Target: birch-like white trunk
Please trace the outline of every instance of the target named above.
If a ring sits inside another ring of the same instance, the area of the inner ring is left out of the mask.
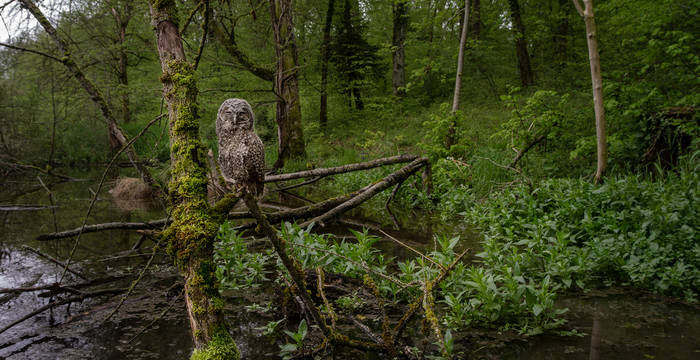
[[[573,0],[575,7],[584,20],[586,27],[592,85],[596,123],[597,149],[597,168],[595,178],[595,183],[601,183],[607,167],[607,151],[606,134],[605,117],[603,101],[602,83],[599,54],[597,42],[597,38],[593,7],[593,0],[582,0],[585,6],[582,10],[578,0]]]

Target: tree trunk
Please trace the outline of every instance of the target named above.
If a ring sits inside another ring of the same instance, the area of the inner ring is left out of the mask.
[[[45,30],[57,45],[58,50],[61,56],[60,60],[68,69],[87,93],[89,94],[91,99],[100,110],[107,125],[110,137],[110,141],[122,148],[129,142],[126,137],[118,126],[113,114],[101,92],[97,88],[85,75],[73,59],[70,51],[66,42],[60,37],[55,29],[37,6],[31,0],[20,0],[20,2],[33,16]],[[152,188],[156,196],[161,194],[160,186],[155,181],[148,170],[139,159],[132,147],[128,147],[125,151],[131,163],[135,168],[144,182]]]
[[[454,117],[459,108],[459,102],[463,69],[464,55],[468,28],[468,24],[470,9],[470,0],[465,0],[464,10],[464,14],[461,33],[456,77],[454,91],[453,101],[451,111],[451,115]],[[456,119],[453,118],[448,129],[448,132],[445,141],[445,146],[448,151],[456,142]]]
[[[335,8],[335,0],[329,0],[328,7],[326,14],[325,23],[323,33],[322,55],[321,72],[321,87],[320,110],[319,120],[321,129],[325,131],[327,124],[327,101],[328,67],[330,56],[331,30],[333,17]]]
[[[131,18],[132,2],[131,0],[126,0],[123,13],[119,13],[115,8],[111,9],[118,27],[119,34],[115,41],[119,49],[117,69],[117,75],[118,81],[122,88],[120,89],[122,123],[128,123],[130,120],[130,113],[129,104],[130,102],[128,90],[128,77],[127,73],[128,59],[126,51],[126,31]]]
[[[596,27],[593,8],[593,0],[583,0],[586,9],[582,9],[577,0],[573,0],[577,10],[584,19],[586,27],[589,57],[596,122],[597,150],[597,168],[595,178],[595,183],[601,183],[607,167],[607,154],[606,131],[604,106],[603,102],[602,81],[598,48],[597,43]]]
[[[405,55],[404,46],[408,24],[407,0],[394,0],[392,5],[393,21],[393,34],[392,38],[393,62],[392,81],[394,96],[403,96],[405,93]]]
[[[482,25],[480,13],[480,0],[472,0],[472,8],[471,13],[472,21],[470,21],[469,33],[473,33],[475,40],[481,40],[481,35]]]
[[[292,17],[292,0],[270,0],[272,23],[277,61],[275,76],[275,90],[277,97],[277,114],[276,119],[278,126],[278,157],[274,167],[279,168],[283,167],[286,160],[293,157],[305,157],[305,149],[302,126],[300,100],[298,81],[298,67],[296,47]]]
[[[216,266],[213,260],[213,245],[218,228],[217,217],[207,202],[207,151],[199,137],[199,122],[198,105],[196,101],[197,88],[193,66],[186,61],[181,37],[174,18],[176,10],[173,2],[155,2],[150,4],[151,17],[155,30],[162,73],[163,93],[168,106],[171,159],[171,177],[169,188],[172,223],[162,235],[169,241],[168,248],[185,278],[185,297],[196,354],[199,359],[240,359],[239,351],[229,334],[223,311],[224,302],[219,295],[215,272]]]
[[[510,8],[510,14],[515,35],[516,51],[517,60],[520,78],[523,86],[526,87],[533,84],[534,81],[527,46],[525,34],[525,30],[521,15],[521,11],[520,6],[517,0],[508,0]]]

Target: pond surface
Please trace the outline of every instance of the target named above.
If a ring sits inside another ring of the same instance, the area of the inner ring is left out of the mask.
[[[181,293],[180,277],[165,256],[158,255],[145,278],[113,318],[104,321],[119,302],[120,297],[90,299],[41,313],[0,334],[0,359],[187,359],[193,348]],[[470,353],[464,357],[492,359],[589,359],[592,347],[590,334],[594,333],[593,351],[602,359],[700,359],[700,312],[697,307],[629,290],[607,290],[587,294],[563,295],[557,305],[570,309],[568,329],[575,329],[584,336],[540,336],[527,339],[505,333],[500,336],[471,334],[469,343],[460,344]],[[37,235],[80,226],[97,184],[91,181],[49,184],[51,195],[36,182],[4,182],[0,191],[0,288],[30,287],[54,283],[61,275],[61,267],[24,248],[28,246],[62,261],[68,258],[74,240],[36,241]],[[114,230],[83,235],[76,249],[71,268],[92,279],[123,274],[143,267],[150,256],[151,243],[146,243],[141,252],[129,251],[141,236],[135,232]],[[398,216],[399,225],[406,227],[396,231],[393,221],[376,222],[366,219],[346,217],[344,223],[323,229],[339,236],[349,236],[348,223],[382,230],[417,248],[432,248],[434,233],[448,236],[461,235],[466,247],[476,247],[477,237],[457,219],[454,224],[441,223],[407,213]],[[263,308],[270,299],[263,295],[234,297],[229,305],[233,335],[245,359],[278,358],[279,346],[262,334],[260,328],[276,318],[251,307],[250,298],[256,299]],[[103,190],[87,224],[120,221],[139,221],[163,218],[163,211],[153,204],[114,202]],[[0,295],[0,329],[58,297],[36,297],[40,292]],[[376,246],[400,259],[413,256],[409,251],[375,231],[369,231],[382,237]],[[268,207],[295,205],[288,198],[265,202]],[[105,284],[101,287],[128,287],[129,279]],[[68,274],[63,283],[81,282],[74,275]],[[376,359],[378,355],[366,354],[367,359]],[[346,358],[341,353],[335,358]]]

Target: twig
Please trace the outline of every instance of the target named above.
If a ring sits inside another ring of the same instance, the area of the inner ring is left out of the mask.
[[[209,0],[202,0],[200,4],[204,3],[205,8],[204,13],[204,21],[201,26],[202,32],[202,36],[198,50],[197,55],[195,56],[193,69],[194,68],[195,71],[198,67],[203,51],[206,41],[209,28],[210,11],[209,4]]]
[[[446,268],[432,259],[432,258],[424,254],[412,247],[404,243],[397,239],[380,229],[379,230],[380,232],[387,237],[402,246],[412,251],[417,254],[421,257],[427,260],[433,264],[437,266],[442,270],[444,271]]]
[[[423,294],[421,294],[420,297],[409,306],[409,309],[399,321],[399,322],[394,328],[392,339],[394,345],[398,339],[408,323],[416,313],[423,299]],[[445,270],[441,271],[435,279],[431,280],[431,289],[435,286],[440,284],[444,278],[448,275],[461,260],[471,249],[466,249],[459,255],[455,259]]]
[[[80,283],[72,284],[68,286],[62,286],[57,283],[32,287],[4,288],[0,288],[0,294],[5,293],[18,293],[39,291],[50,290],[56,291],[57,290],[61,290],[68,287],[70,288],[77,289],[110,282],[119,280],[127,277],[130,275],[124,275],[122,276],[112,276],[96,279],[95,279]]]
[[[36,177],[39,181],[41,185],[47,192],[49,196],[50,205],[51,205],[52,216],[54,227],[54,231],[58,231],[57,221],[56,218],[55,207],[56,207],[54,203],[53,195],[50,189],[47,187],[39,176]]]
[[[326,309],[331,320],[331,325],[332,329],[336,329],[336,320],[337,316],[334,311],[327,298],[323,289],[325,280],[323,268],[321,267],[316,267],[317,281],[317,286],[318,292],[322,299],[326,307]]]
[[[360,321],[354,316],[350,315],[350,320],[366,335],[374,342],[378,344],[382,344],[382,342],[380,338],[375,334],[372,331],[369,327]]]
[[[69,268],[63,263],[60,261],[56,259],[33,248],[26,245],[21,246],[27,250],[35,254],[56,264],[67,269],[67,271],[71,273],[84,280],[90,281],[88,280],[90,279],[80,273]]]
[[[278,191],[284,191],[292,189],[310,184],[314,183],[320,180],[326,176],[318,176],[306,181],[304,181],[304,182],[291,185],[284,187],[279,187],[274,190]]]
[[[125,144],[112,158],[103,172],[96,192],[92,199],[85,216],[83,220],[83,223],[77,235],[67,261],[63,272],[58,282],[60,285],[66,273],[76,249],[80,238],[92,210],[97,199],[97,195],[100,191],[103,185],[108,172],[111,167],[121,153],[127,149],[146,132],[146,130],[158,120],[164,116],[163,113],[152,120],[134,137]]]
[[[31,53],[43,56],[56,61],[61,62],[63,62],[59,58],[50,54],[36,50],[20,47],[0,42],[0,46],[3,46],[12,49]]]
[[[124,288],[119,288],[117,289],[103,289],[88,293],[85,293],[67,298],[54,301],[33,311],[19,319],[14,321],[1,329],[0,330],[0,334],[34,316],[52,308],[62,305],[85,300],[86,299],[100,296],[120,293],[128,290]]]
[[[154,247],[154,250],[147,262],[140,272],[138,276],[132,283],[129,287],[126,294],[122,297],[119,303],[113,310],[102,322],[103,324],[110,319],[113,315],[117,313],[126,300],[131,294],[135,288],[142,278],[144,274],[149,267],[155,257],[157,253],[156,249],[157,249],[161,241],[158,241]]]

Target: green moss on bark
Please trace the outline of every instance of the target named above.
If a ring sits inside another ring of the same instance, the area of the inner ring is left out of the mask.
[[[218,328],[213,334],[211,340],[205,348],[195,350],[189,360],[236,360],[240,359],[240,354],[235,344],[225,328]]]

